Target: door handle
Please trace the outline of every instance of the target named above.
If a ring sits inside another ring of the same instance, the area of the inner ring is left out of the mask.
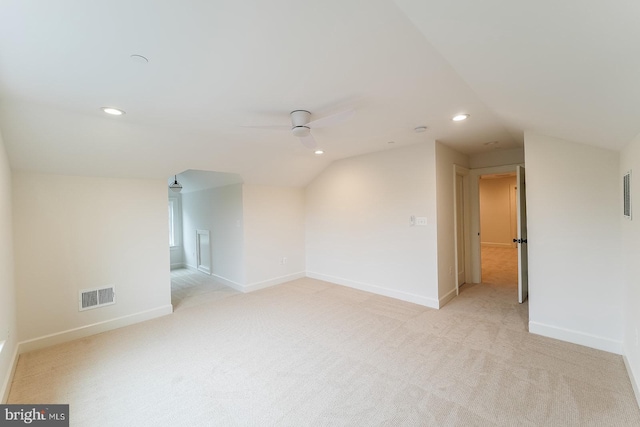
[[[527,243],[527,239],[513,239],[514,244],[515,243],[519,243],[519,244],[523,243]]]

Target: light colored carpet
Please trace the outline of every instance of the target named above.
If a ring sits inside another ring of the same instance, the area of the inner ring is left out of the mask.
[[[173,315],[26,354],[21,355],[9,398],[9,403],[70,403],[72,426],[462,426],[640,426],[640,415],[621,356],[619,356],[526,333],[527,305],[517,305],[511,288],[486,285],[465,285],[459,297],[439,311],[311,279],[302,279],[248,294],[235,294],[179,309]]]
[[[171,271],[171,298],[174,311],[195,305],[212,301],[241,293],[218,282],[211,276],[189,269],[182,268]]]
[[[518,279],[518,259],[517,248],[509,248],[482,246],[481,250],[482,282],[498,286],[517,287]]]

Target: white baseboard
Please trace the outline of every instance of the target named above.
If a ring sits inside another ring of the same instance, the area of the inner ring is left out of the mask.
[[[15,372],[19,355],[28,352],[81,338],[116,329],[159,317],[173,313],[173,306],[170,304],[164,306],[125,316],[52,334],[20,342],[16,345],[12,358],[9,371],[0,391],[0,403],[4,403],[7,401],[11,385]]]
[[[634,393],[635,396],[639,407],[640,407],[640,385],[638,384],[636,376],[634,374],[629,361],[626,355],[623,355],[623,358],[624,362]]]
[[[244,290],[244,286],[241,284],[215,274],[211,275],[218,281],[219,281],[226,286],[239,291],[241,292],[245,292]]]
[[[439,304],[438,308],[441,308],[454,298],[457,295],[455,287],[454,289],[447,293],[446,295],[439,299]]]
[[[173,313],[173,306],[170,304],[164,306],[125,316],[60,332],[24,341],[18,343],[18,354],[24,353],[81,338],[116,329],[159,317]]]
[[[529,323],[529,332],[535,334],[552,338],[601,350],[621,355],[623,354],[623,342],[612,340],[611,339],[582,332],[539,323],[531,321]]]
[[[427,297],[406,292],[387,288],[381,286],[368,284],[318,273],[306,271],[306,276],[312,278],[325,281],[332,283],[357,289],[413,303],[432,308],[438,309],[440,302],[436,299]]]
[[[299,272],[287,275],[274,278],[264,281],[254,283],[250,284],[244,286],[244,292],[251,292],[284,283],[290,281],[306,277],[306,272]]]
[[[170,265],[170,270],[178,269],[182,268],[186,268],[184,263],[175,263]]]
[[[19,355],[18,350],[18,345],[15,345],[15,347],[10,364],[9,370],[2,385],[2,389],[0,389],[0,404],[6,404],[17,365]]]
[[[252,283],[253,284],[244,285],[215,274],[211,274],[216,280],[229,287],[244,293],[251,292],[273,286],[293,280],[306,277],[305,271],[291,274],[274,278],[264,281]]]

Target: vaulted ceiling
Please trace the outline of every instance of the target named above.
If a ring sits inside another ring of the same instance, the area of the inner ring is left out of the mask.
[[[245,0],[115,0],[100,2],[75,1],[3,0],[0,4],[0,127],[13,169],[61,174],[151,178],[165,178],[188,169],[238,173],[245,182],[302,187],[335,159],[436,139],[466,154],[521,146],[525,129],[613,149],[624,147],[640,130],[640,86],[636,81],[640,71],[640,3],[633,1],[553,1],[520,2],[497,0],[476,1],[410,0],[326,0],[319,2]],[[288,131],[247,127],[290,124],[289,111],[306,108],[314,119],[352,108],[356,116],[341,124],[311,131],[326,154],[317,156]],[[121,117],[107,116],[100,110],[109,105],[126,111]],[[451,116],[460,113],[471,114],[467,121],[453,122]],[[413,132],[417,126],[428,126],[425,133]],[[147,62],[130,55],[143,55]]]

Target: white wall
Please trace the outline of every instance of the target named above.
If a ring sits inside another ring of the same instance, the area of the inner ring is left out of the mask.
[[[620,172],[618,176],[618,185],[621,185],[622,175],[632,169],[631,188],[632,212],[632,220],[622,219],[621,224],[622,231],[623,277],[625,284],[624,352],[627,365],[637,397],[640,400],[640,309],[640,252],[640,135],[620,153]]]
[[[528,225],[530,331],[536,333],[618,353],[622,352],[623,324],[623,292],[620,256],[620,180],[619,156],[616,152],[526,132],[525,136]]]
[[[480,179],[479,183],[480,205],[481,233],[481,240],[483,245],[511,248],[514,247],[513,240],[517,235],[516,230],[516,221],[517,219],[514,186],[516,185],[516,177],[507,177],[503,178],[498,178]]]
[[[13,206],[19,336],[20,340],[29,340],[78,328],[80,330],[57,336],[59,341],[120,326],[171,312],[168,237],[167,195],[164,181],[97,178],[15,173],[13,185]],[[114,284],[117,304],[80,312],[78,308],[78,293],[82,289],[103,287]],[[39,342],[43,346],[52,341],[44,339]]]
[[[470,167],[474,169],[492,167],[498,166],[524,163],[525,152],[524,148],[514,148],[512,149],[504,149],[492,150],[475,154],[470,156],[469,161]]]
[[[245,284],[244,258],[243,203],[242,184],[234,184],[201,191],[182,194],[184,259],[186,265],[192,268],[196,268],[196,229],[209,230],[211,239],[212,265],[211,271],[213,275],[227,285],[240,289]]]
[[[244,288],[248,291],[305,276],[305,247],[304,190],[299,188],[274,187],[243,184],[244,253],[246,281]]]
[[[9,389],[9,382],[11,374],[13,356],[16,350],[17,338],[16,297],[15,292],[14,269],[13,235],[12,226],[12,195],[11,183],[12,179],[11,171],[3,142],[0,134],[0,236],[2,236],[0,240],[0,342],[4,342],[0,355],[0,402],[5,403]]]
[[[455,260],[455,246],[454,197],[454,164],[468,168],[469,161],[468,157],[438,142],[435,147],[436,159],[437,206],[437,227],[438,273],[438,286],[439,306],[443,305],[455,296],[457,267]]]
[[[334,162],[310,183],[306,190],[306,238],[307,272],[309,276],[433,307],[438,307],[437,262],[435,149],[435,141],[345,159]],[[409,220],[411,215],[428,217],[428,226],[410,227]]]
[[[168,196],[169,200],[173,200],[175,204],[174,207],[174,246],[170,248],[170,265],[172,269],[184,267],[185,262],[184,259],[183,232],[182,215],[181,193],[178,193],[168,190]]]

